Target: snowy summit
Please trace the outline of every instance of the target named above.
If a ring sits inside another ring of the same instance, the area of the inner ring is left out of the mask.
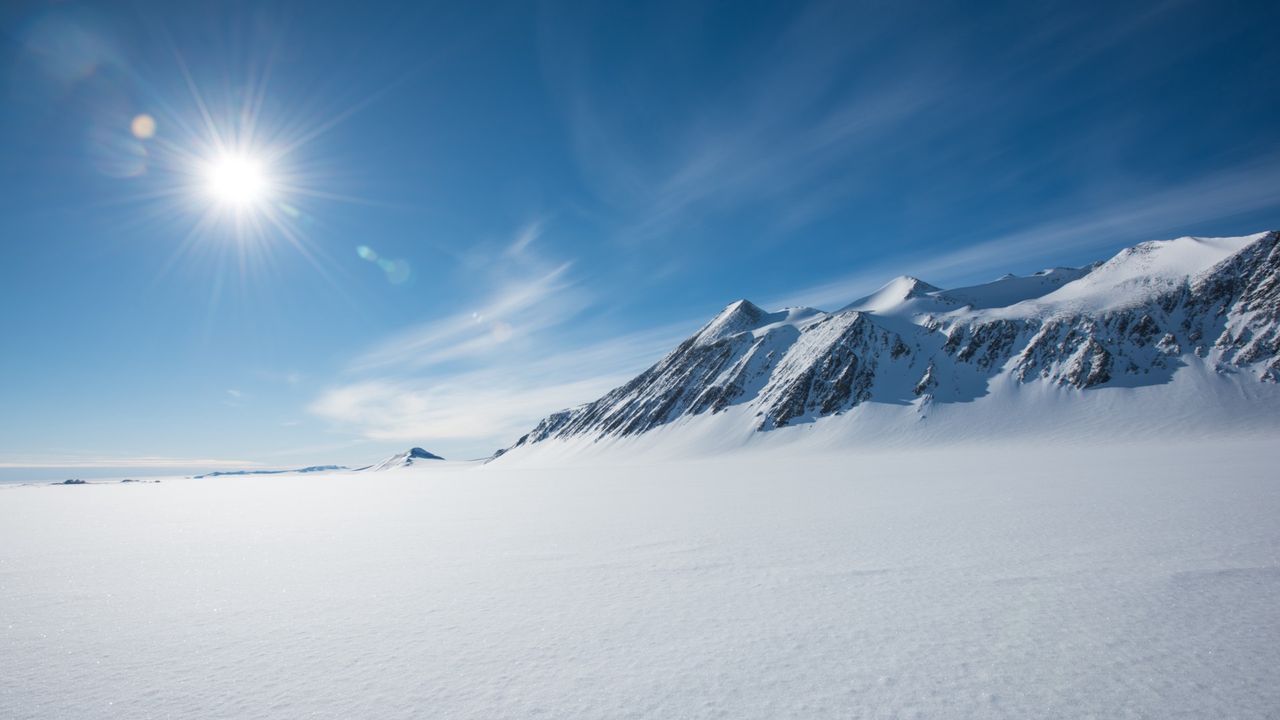
[[[443,460],[445,459],[420,447],[414,447],[404,452],[394,455],[381,462],[363,469],[373,471],[382,471],[401,468],[410,467],[421,461]]]

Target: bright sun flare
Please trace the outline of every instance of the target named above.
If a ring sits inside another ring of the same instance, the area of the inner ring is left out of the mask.
[[[253,158],[241,155],[227,155],[217,159],[208,166],[206,181],[209,194],[220,203],[237,207],[247,207],[264,200],[270,193],[270,183],[261,162]]]

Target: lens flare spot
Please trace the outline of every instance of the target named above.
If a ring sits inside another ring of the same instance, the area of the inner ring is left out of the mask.
[[[144,113],[134,117],[131,123],[131,131],[134,136],[140,140],[144,140],[152,138],[156,131],[156,122],[154,118],[148,114]]]
[[[408,281],[411,276],[411,267],[407,261],[401,259],[393,260],[382,259],[377,262],[379,266],[386,274],[388,281],[394,284],[402,284]]]

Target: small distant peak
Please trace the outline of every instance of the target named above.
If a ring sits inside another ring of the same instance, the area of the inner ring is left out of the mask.
[[[931,293],[940,292],[940,289],[915,277],[902,275],[891,280],[871,294],[844,307],[841,311],[856,310],[878,313],[894,310],[907,301],[927,296]]]
[[[391,457],[381,462],[361,469],[365,470],[380,471],[414,466],[417,460],[443,460],[445,459],[420,447],[414,447],[404,452]]]
[[[998,278],[998,281],[1004,281],[1014,279],[1016,279],[1018,276],[1013,273],[1006,273]],[[1046,274],[1050,271],[1048,269],[1036,274]]]
[[[1075,268],[1063,266],[1056,266],[1054,267],[1046,268],[1034,273],[1033,277],[1043,277],[1059,275],[1078,274],[1085,270],[1085,268]]]
[[[720,316],[744,315],[755,317],[763,316],[766,312],[747,299],[739,299],[729,304],[721,311]]]
[[[745,299],[740,299],[728,305],[694,336],[696,344],[701,345],[713,343],[741,332],[751,330],[763,323],[770,316],[767,312]]]
[[[912,276],[907,275],[903,275],[895,278],[885,285],[882,289],[883,291],[892,289],[895,293],[900,292],[904,293],[903,298],[918,297],[933,292],[939,291],[939,288]]]
[[[881,286],[877,291],[872,293],[872,297],[878,297],[885,300],[908,300],[912,297],[919,297],[938,290],[937,288],[919,278],[914,278],[909,275],[899,275]]]
[[[1164,240],[1153,240],[1145,241],[1123,249],[1114,256],[1112,260],[1146,256],[1159,252],[1176,244],[1196,244],[1199,240],[1189,237]]]

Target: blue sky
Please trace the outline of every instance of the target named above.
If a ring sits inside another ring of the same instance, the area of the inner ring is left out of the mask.
[[[1280,49],[1271,36],[1280,12],[1273,3],[679,3],[7,3],[3,19],[0,197],[0,475],[25,477],[371,461],[413,444],[453,457],[481,456],[509,443],[547,412],[592,399],[653,361],[732,299],[834,308],[902,273],[945,285],[1092,261],[1141,240],[1189,234],[1234,235],[1280,227]],[[275,189],[265,204],[236,218],[213,206],[201,179],[216,136],[265,161]],[[130,123],[142,113],[155,119],[154,135],[135,137]]]

